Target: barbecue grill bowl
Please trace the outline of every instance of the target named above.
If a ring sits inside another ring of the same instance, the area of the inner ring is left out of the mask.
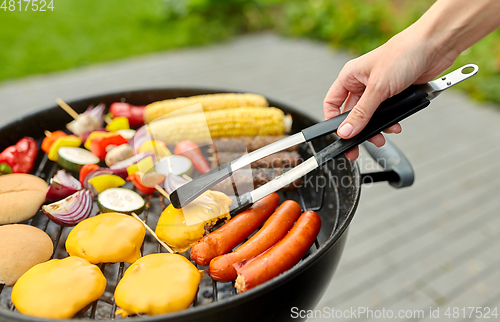
[[[317,210],[322,219],[322,227],[315,246],[313,245],[306,258],[290,270],[268,282],[242,294],[224,293],[220,285],[216,287],[219,291],[219,299],[212,303],[199,305],[177,313],[142,318],[149,321],[280,321],[291,319],[291,309],[295,307],[300,310],[314,309],[325,291],[339,262],[346,240],[348,226],[356,210],[360,195],[361,176],[356,163],[351,163],[342,157],[336,160],[345,166],[335,168],[331,162],[311,176],[312,180],[297,192],[280,195],[282,201],[295,198],[303,208]],[[64,128],[71,119],[65,112],[55,106],[16,120],[0,129],[0,149],[2,150],[24,136],[31,136],[40,141],[45,130],[53,131]],[[78,112],[83,112],[90,104],[105,103],[108,107],[110,103],[122,100],[132,104],[141,105],[159,100],[184,96],[225,92],[217,90],[173,88],[173,89],[146,90],[98,96],[68,103]],[[270,100],[271,106],[275,106],[292,115],[293,119],[292,133],[316,123],[314,119],[285,104]],[[8,308],[7,299],[0,294],[0,321],[46,321],[48,320],[26,316]],[[312,145],[318,150],[335,140],[334,136],[317,139]],[[47,180],[52,176],[43,171],[39,175]],[[43,158],[43,152],[38,157],[35,170]],[[59,248],[64,247],[64,237],[57,243]],[[204,295],[200,286],[199,299]],[[303,150],[311,154],[306,145]]]

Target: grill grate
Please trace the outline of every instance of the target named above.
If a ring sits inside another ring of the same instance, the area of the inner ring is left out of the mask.
[[[83,319],[114,320],[117,306],[114,300],[114,289],[123,276],[124,272],[130,265],[125,263],[115,263],[113,264],[100,264],[99,267],[108,281],[106,290],[103,296],[78,314],[74,318]],[[231,296],[237,296],[233,283],[220,283],[213,280],[207,274],[201,281],[197,296],[191,306],[207,305]],[[63,258],[67,256],[63,241],[72,228],[59,226],[51,222],[40,210],[35,216],[23,223],[35,226],[47,232],[54,242],[54,252],[51,258]],[[295,191],[280,193],[280,200],[291,199],[297,201],[301,207],[303,211],[310,210],[318,211],[322,208],[328,191],[323,187],[317,188],[315,198],[307,198],[310,196],[304,196],[303,190],[308,188],[302,187]],[[154,229],[160,215],[166,207],[164,196],[147,196],[145,211],[140,215],[141,219]],[[47,155],[44,155],[37,169],[35,174],[48,182],[59,168],[56,163],[48,162]],[[15,311],[15,307],[10,300],[11,287],[0,284],[0,312],[6,309]],[[142,255],[158,252],[164,252],[161,245],[147,232],[141,251]],[[330,212],[335,212],[331,204],[337,205],[331,235],[335,232],[339,222],[339,197],[336,185],[333,186],[334,193],[330,192],[327,198],[337,198],[329,204]],[[320,248],[320,242],[316,239],[314,245],[309,251],[306,256],[310,255]],[[329,167],[323,167],[319,172],[326,176],[331,174]],[[315,154],[314,147],[309,143],[309,149],[302,154]],[[315,200],[316,204],[308,205],[307,200]],[[189,259],[189,252],[182,254]],[[194,263],[200,270],[206,267],[200,267]],[[98,210],[94,204],[94,211]]]

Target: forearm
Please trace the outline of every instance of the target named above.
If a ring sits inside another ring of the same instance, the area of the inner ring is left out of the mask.
[[[438,0],[411,28],[418,31],[423,38],[430,42],[430,46],[435,54],[458,56],[462,52],[500,26],[500,0]]]

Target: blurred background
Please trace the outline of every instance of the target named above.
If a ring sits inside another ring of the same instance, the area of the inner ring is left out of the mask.
[[[355,55],[370,51],[415,21],[435,1],[431,0],[412,1],[406,0],[367,0],[359,1],[337,0],[224,0],[114,0],[60,1],[54,0],[54,9],[41,12],[16,8],[14,12],[0,9],[1,17],[0,43],[2,43],[0,81],[94,64],[157,51],[209,44],[222,41],[242,34],[267,30],[289,37],[304,37],[320,40],[336,48],[341,48]],[[476,99],[500,103],[500,93],[498,89],[500,77],[500,32],[498,30],[464,53],[458,60],[456,66],[472,60],[482,67],[482,76],[460,86]]]
[[[434,0],[308,0],[105,0],[68,1],[53,0],[53,10],[41,11],[0,9],[0,126],[31,112],[53,105],[56,97],[71,100],[105,93],[147,88],[174,87],[199,87],[256,92],[297,107],[319,120],[323,118],[322,100],[339,71],[348,60],[375,48],[419,18]],[[414,186],[397,191],[385,184],[364,187],[359,209],[351,225],[348,242],[337,273],[318,307],[390,309],[400,310],[477,306],[500,307],[500,202],[498,198],[500,170],[498,142],[500,138],[500,29],[460,55],[453,68],[472,62],[480,66],[479,74],[436,99],[429,108],[405,121],[403,134],[391,137],[407,155],[415,170],[417,179]],[[362,155],[360,165],[371,163]],[[457,319],[471,322],[475,318]]]

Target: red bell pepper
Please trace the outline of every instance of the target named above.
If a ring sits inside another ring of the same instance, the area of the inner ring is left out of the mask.
[[[120,102],[115,102],[110,105],[110,111],[113,117],[118,117],[123,116],[128,118],[130,127],[136,127],[140,126],[144,124],[144,110],[145,106],[135,106],[128,103]]]
[[[34,165],[35,160],[38,153],[38,147],[36,142],[33,138],[29,137],[24,137],[18,141],[15,145],[7,147],[0,155],[0,164],[4,163],[8,165],[11,169],[13,173],[29,173],[32,169]]]
[[[181,155],[186,157],[190,160],[197,171],[203,174],[211,170],[207,160],[203,155],[198,145],[194,142],[189,140],[185,140],[178,143],[174,150],[174,154]]]
[[[127,177],[127,180],[132,181],[132,182],[137,189],[143,194],[150,194],[155,192],[157,190],[156,189],[151,187],[145,186],[142,182],[141,178],[142,174],[139,172],[135,172]]]
[[[47,154],[49,154],[50,149],[54,142],[59,138],[63,136],[67,136],[68,135],[64,132],[59,130],[58,131],[52,132],[50,135],[46,136],[42,142],[41,149]]]
[[[100,158],[101,161],[104,161],[107,153],[107,147],[111,145],[120,146],[118,145],[126,144],[128,141],[119,134],[114,134],[114,135],[103,137],[99,137],[91,140],[90,145],[90,151],[95,155]]]

